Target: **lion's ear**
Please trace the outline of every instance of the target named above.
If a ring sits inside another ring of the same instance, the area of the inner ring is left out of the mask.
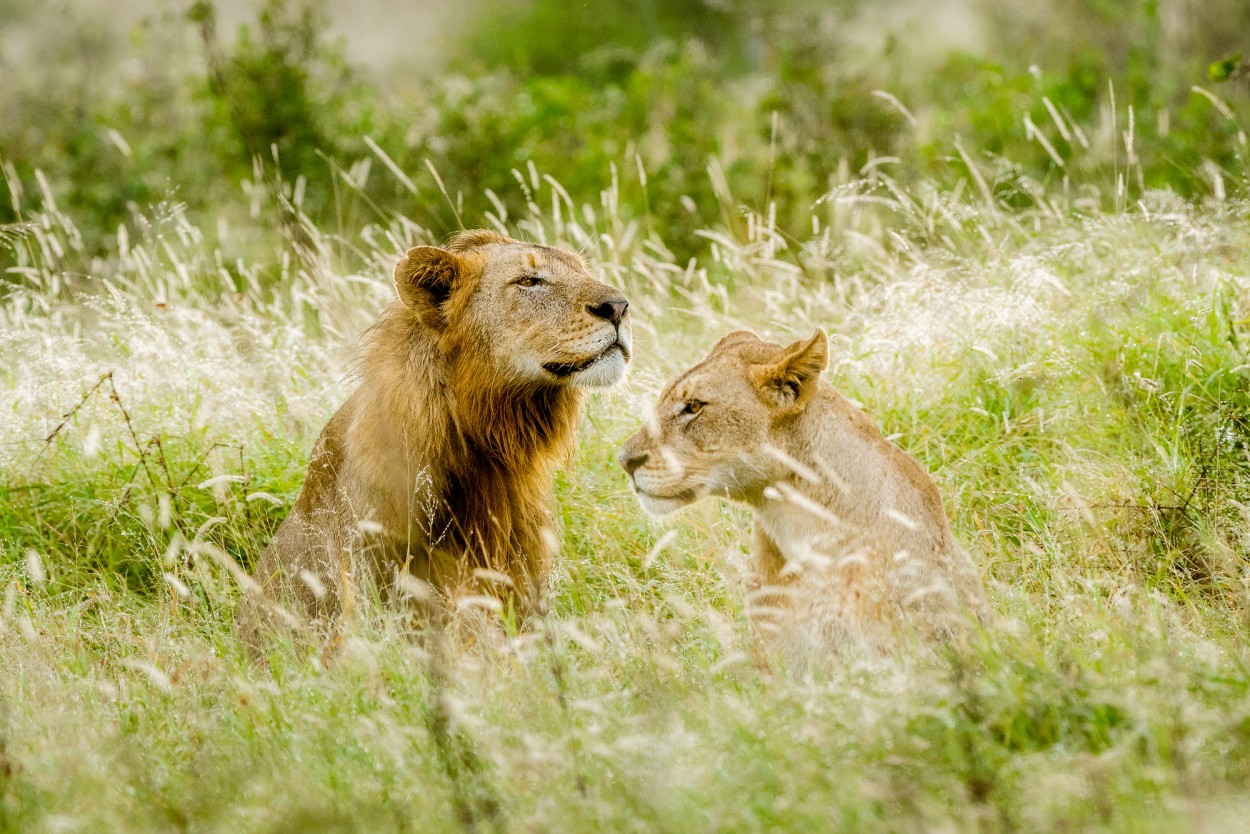
[[[750,373],[752,381],[767,400],[786,410],[801,408],[818,383],[820,375],[828,364],[828,339],[823,330],[817,330],[811,337],[793,343],[784,349],[780,358],[769,363],[751,366]]]
[[[453,253],[433,246],[420,246],[408,250],[405,256],[396,265],[393,276],[398,294],[403,303],[418,313],[424,321],[433,326],[442,326],[442,306],[449,296],[459,276],[461,265],[460,259]]]

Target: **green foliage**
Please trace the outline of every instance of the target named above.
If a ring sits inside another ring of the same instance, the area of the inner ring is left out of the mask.
[[[456,49],[456,60],[465,64],[508,68],[523,76],[579,76],[593,82],[624,81],[634,71],[651,45],[659,41],[699,41],[732,63],[744,48],[750,14],[729,4],[710,3],[705,0],[644,0],[630,5],[606,0],[546,0],[537,3],[520,0],[491,0],[480,5]]]
[[[16,65],[0,102],[0,141],[21,197],[41,192],[33,172],[42,170],[63,208],[77,217],[89,252],[101,252],[119,224],[162,203],[187,205],[193,216],[226,214],[249,226],[255,199],[240,199],[240,183],[260,184],[300,206],[316,222],[338,227],[397,212],[444,232],[494,206],[488,188],[513,218],[527,214],[529,200],[513,172],[528,176],[529,164],[557,179],[576,201],[590,200],[617,181],[622,213],[659,229],[683,257],[706,247],[695,230],[713,223],[734,228],[741,207],[769,215],[787,235],[803,234],[809,207],[875,158],[898,158],[890,173],[905,183],[927,178],[950,184],[969,175],[964,161],[949,153],[956,138],[990,164],[992,192],[1010,206],[1031,205],[1039,185],[1077,176],[1111,200],[1166,186],[1187,197],[1243,188],[1247,163],[1239,126],[1250,102],[1238,95],[1219,103],[1193,90],[1228,27],[1212,27],[1204,42],[1196,24],[1165,37],[1155,3],[996,5],[983,9],[984,47],[947,49],[925,43],[923,30],[864,29],[858,5],[654,3],[636,9],[616,3],[487,1],[450,49],[449,75],[385,80],[346,63],[322,4],[269,0],[239,32],[219,32],[212,0],[201,0],[186,15],[155,15],[136,27],[127,50],[143,69],[116,78],[122,48],[92,27],[58,29],[47,50],[51,61],[73,68],[52,85]],[[390,175],[365,140],[367,136],[406,173],[406,182]],[[18,220],[10,200],[0,200],[0,223]],[[1231,79],[1239,73],[1235,56],[1215,65]],[[440,173],[448,197],[427,170],[427,160]],[[1225,18],[1244,14],[1219,0]],[[714,157],[724,176],[708,174]],[[1204,6],[1196,18],[1219,16]]]
[[[1237,53],[1227,58],[1211,63],[1208,68],[1207,76],[1210,81],[1223,82],[1231,80],[1245,73],[1245,67],[1243,63],[1241,54]]]
[[[326,41],[326,23],[311,4],[293,11],[287,0],[268,0],[260,12],[255,35],[249,26],[241,28],[235,41],[225,50],[217,38],[214,6],[207,0],[200,0],[187,16],[199,29],[207,63],[206,78],[211,107],[205,114],[204,130],[219,137],[215,143],[222,168],[238,180],[252,174],[254,158],[274,162],[281,177],[290,182],[303,175],[325,180],[323,158],[338,158],[356,143],[355,138],[369,132],[369,108],[358,106],[376,95],[358,82],[335,46]]]
[[[1192,317],[1170,321],[1166,331],[1149,342],[1134,336],[1127,337],[1117,359],[1115,385],[1130,426],[1141,432],[1156,453],[1156,459],[1142,469],[1140,490],[1135,501],[1123,507],[1126,534],[1135,529],[1149,555],[1141,567],[1154,585],[1183,599],[1199,594],[1233,598],[1244,592],[1241,581],[1250,559],[1250,542],[1243,533],[1246,518],[1244,508],[1250,500],[1250,388],[1237,369],[1249,358],[1241,343],[1245,334],[1224,290],[1212,296],[1209,307]]]

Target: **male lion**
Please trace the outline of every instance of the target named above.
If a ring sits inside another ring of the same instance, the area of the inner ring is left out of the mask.
[[[254,574],[265,595],[249,594],[240,615],[246,633],[292,609],[314,623],[330,624],[351,594],[354,572],[362,568],[385,589],[404,573],[447,593],[469,589],[501,596],[524,614],[536,604],[554,540],[548,508],[554,467],[571,453],[586,388],[613,386],[623,375],[632,350],[628,301],[619,291],[591,277],[583,259],[569,252],[517,241],[489,230],[459,232],[445,249],[426,245],[410,249],[393,270],[398,299],[390,304],[367,335],[356,390],[330,420],[313,449],[305,483],[293,508],[260,558]]]
[[[785,347],[765,342],[749,331],[736,331],[722,338],[703,361],[671,382],[661,394],[652,419],[625,443],[618,456],[644,509],[654,514],[666,514],[710,494],[745,503],[754,510],[753,553],[755,577],[761,587],[755,594],[757,623],[776,633],[784,651],[798,662],[831,644],[880,650],[907,631],[930,637],[950,635],[982,612],[984,603],[980,580],[968,557],[952,537],[936,485],[916,460],[886,440],[868,417],[820,377],[827,363],[828,345],[823,331]]]

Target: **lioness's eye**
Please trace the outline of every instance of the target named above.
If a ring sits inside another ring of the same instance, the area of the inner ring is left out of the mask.
[[[681,414],[696,415],[705,407],[706,403],[698,400],[691,400],[686,402]]]
[[[518,277],[512,282],[516,285],[524,287],[532,287],[547,283],[544,279],[535,274],[526,274]]]

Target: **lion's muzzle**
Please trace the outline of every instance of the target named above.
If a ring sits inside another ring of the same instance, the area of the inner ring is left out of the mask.
[[[586,306],[586,311],[598,321],[597,335],[591,340],[598,342],[587,356],[570,359],[561,359],[542,363],[543,370],[560,380],[578,387],[591,388],[609,387],[617,383],[624,376],[632,351],[632,335],[628,313],[628,301],[621,296],[612,296]]]
[[[628,300],[622,297],[617,297],[601,301],[595,304],[587,305],[587,311],[592,315],[611,322],[614,326],[619,327],[628,309]]]

